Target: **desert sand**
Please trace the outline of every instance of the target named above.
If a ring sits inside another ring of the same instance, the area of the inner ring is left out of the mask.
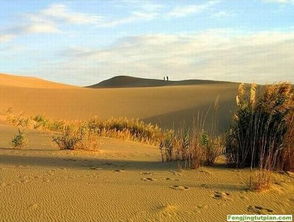
[[[24,221],[35,222],[46,221],[194,221],[226,221],[226,214],[294,214],[294,181],[293,174],[274,174],[276,182],[270,190],[260,193],[247,191],[247,184],[250,174],[248,169],[231,169],[226,167],[223,159],[219,158],[215,167],[204,167],[194,170],[183,170],[178,168],[176,163],[161,163],[158,147],[134,142],[110,138],[101,138],[101,148],[98,152],[60,150],[51,143],[52,133],[26,129],[29,141],[28,147],[21,149],[11,148],[10,140],[17,131],[17,127],[9,126],[3,117],[0,123],[0,221],[7,222]],[[233,108],[236,85],[228,83],[157,87],[92,89],[68,86],[40,80],[40,85],[30,78],[21,79],[22,85],[16,84],[16,77],[9,77],[12,81],[0,81],[0,104],[3,111],[11,106],[15,111],[23,111],[27,114],[44,114],[52,118],[69,119],[86,119],[94,115],[103,118],[123,116],[140,118],[167,127],[174,125],[181,126],[184,121],[189,122],[195,113],[205,109],[214,103],[216,96],[220,97],[221,130],[228,122],[231,117],[228,113]]]
[[[1,124],[0,157],[0,215],[1,221],[9,222],[16,221],[145,221],[225,221],[227,214],[242,214],[271,213],[278,214],[293,213],[294,201],[294,178],[287,175],[275,175],[279,182],[272,190],[262,193],[258,193],[246,191],[246,182],[249,177],[249,170],[227,169],[220,160],[217,167],[203,167],[196,170],[179,170],[175,164],[161,163],[158,148],[138,143],[106,138],[101,139],[101,148],[100,152],[70,151],[61,151],[50,143],[50,135],[32,130],[27,131],[30,142],[29,147],[19,150],[12,149],[8,142],[16,132],[16,128]]]
[[[165,128],[178,128],[186,125],[190,126],[193,121],[198,115],[203,116],[210,110],[210,115],[206,118],[207,125],[209,128],[213,108],[215,101],[219,99],[219,109],[216,115],[219,120],[219,130],[222,131],[227,127],[231,119],[231,113],[234,107],[237,85],[233,83],[224,83],[184,85],[173,86],[155,87],[150,83],[150,87],[128,88],[100,88],[96,89],[77,87],[70,87],[66,85],[58,84],[47,81],[39,80],[38,81],[33,78],[29,78],[10,76],[0,76],[0,97],[1,105],[0,110],[2,114],[10,107],[16,112],[23,112],[28,115],[42,114],[50,118],[72,120],[84,120],[96,116],[102,119],[106,119],[112,117],[118,117],[139,118],[147,122],[151,122]],[[16,81],[21,81],[21,84],[16,85]]]

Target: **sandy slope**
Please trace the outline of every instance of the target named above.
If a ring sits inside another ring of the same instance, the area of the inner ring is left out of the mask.
[[[21,76],[12,75],[4,74],[0,73],[0,85],[3,86],[21,87],[32,88],[69,88],[73,87],[73,86],[62,84],[44,80],[38,78]]]
[[[22,150],[16,150],[9,148],[9,140],[17,130],[15,128],[0,124],[0,221],[11,222],[20,221],[24,222],[55,221],[147,221],[225,221],[226,215],[231,214],[255,213],[259,211],[258,207],[262,207],[262,213],[268,213],[267,208],[276,214],[294,213],[294,179],[285,175],[277,175],[279,183],[275,185],[274,189],[264,193],[257,193],[247,192],[244,184],[249,176],[246,170],[241,170],[228,169],[221,165],[215,168],[203,168],[196,170],[178,170],[174,164],[163,164],[159,162],[159,154],[157,148],[132,142],[127,142],[114,139],[102,139],[101,152],[93,153],[60,151],[51,144],[50,135],[30,130],[28,134],[31,142],[29,147]],[[217,197],[218,192],[222,193],[221,198]]]
[[[11,106],[16,112],[23,111],[28,115],[35,114],[44,114],[52,118],[63,119],[87,119],[95,115],[103,119],[113,117],[125,116],[131,118],[140,118],[149,122],[156,123],[164,127],[177,127],[186,124],[191,125],[193,119],[199,114],[204,115],[213,104],[218,96],[220,102],[218,116],[220,120],[220,129],[224,129],[228,125],[231,118],[230,113],[234,106],[235,96],[237,86],[235,84],[227,83],[203,84],[199,85],[181,86],[152,87],[132,88],[93,89],[74,87],[70,88],[58,87],[52,87],[52,83],[45,85],[34,84],[29,87],[18,87],[12,84],[6,84],[10,81],[0,81],[0,111],[4,112]],[[207,123],[209,123],[209,118],[213,115],[208,115]]]

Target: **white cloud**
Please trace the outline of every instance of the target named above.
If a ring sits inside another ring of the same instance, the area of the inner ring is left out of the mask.
[[[209,1],[207,2],[202,4],[190,5],[180,6],[176,7],[169,12],[167,14],[168,17],[184,17],[188,16],[192,14],[197,14],[202,12],[210,8],[219,2],[220,1]]]
[[[23,32],[26,33],[53,33],[60,32],[56,26],[52,24],[40,23],[34,23],[23,27]]]
[[[49,70],[57,75],[62,75],[59,70],[66,73],[76,73],[77,75],[83,75],[85,79],[79,84],[90,84],[115,75],[130,75],[154,78],[160,78],[166,73],[174,79],[182,79],[191,78],[225,80],[238,81],[255,81],[263,83],[267,82],[289,80],[294,81],[292,73],[294,68],[294,32],[289,33],[277,32],[241,33],[224,30],[212,30],[207,32],[181,35],[167,35],[163,34],[136,36],[122,39],[111,46],[103,49],[72,49],[64,52],[63,54],[67,61],[44,68]]]
[[[48,17],[52,19],[56,19],[59,20],[73,24],[94,24],[99,22],[103,19],[102,18],[101,16],[87,14],[85,13],[74,12],[69,10],[66,5],[60,4],[55,4],[51,5],[46,9],[40,11],[39,16],[42,17]]]
[[[11,34],[0,34],[0,43],[8,42],[8,41],[12,40],[15,36]]]

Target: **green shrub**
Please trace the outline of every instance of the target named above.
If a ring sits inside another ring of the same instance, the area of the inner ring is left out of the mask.
[[[27,146],[28,142],[28,140],[24,132],[25,131],[23,131],[19,129],[18,128],[18,133],[14,136],[11,142],[13,147],[16,148],[25,148],[23,147]]]

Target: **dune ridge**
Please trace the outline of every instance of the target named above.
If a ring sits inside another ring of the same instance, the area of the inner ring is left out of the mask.
[[[34,77],[30,77],[22,76],[7,74],[0,73],[0,86],[20,87],[29,88],[71,88],[75,86],[58,83]]]
[[[192,79],[186,80],[172,81],[174,80],[164,81],[166,80],[152,79],[143,78],[128,76],[116,76],[109,79],[102,81],[99,83],[92,85],[86,87],[91,88],[120,88],[141,87],[150,87],[171,86],[180,86],[191,85],[210,84],[231,83],[231,82],[222,81],[206,80]]]

